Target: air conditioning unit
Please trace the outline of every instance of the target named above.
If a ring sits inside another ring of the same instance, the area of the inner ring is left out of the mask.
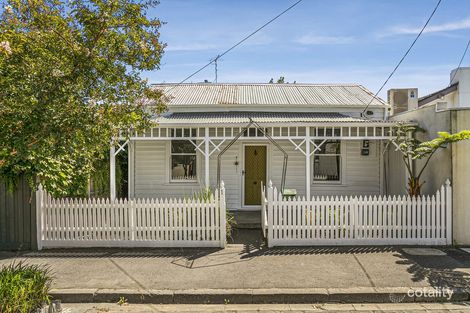
[[[418,88],[404,88],[402,89],[392,89],[388,90],[388,102],[392,107],[392,114],[396,114],[398,113],[416,109],[418,108]]]

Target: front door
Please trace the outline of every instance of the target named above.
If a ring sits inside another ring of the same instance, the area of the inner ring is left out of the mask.
[[[261,184],[266,182],[266,146],[254,146],[249,145],[245,146],[244,177],[244,204],[248,206],[249,205],[261,205]]]

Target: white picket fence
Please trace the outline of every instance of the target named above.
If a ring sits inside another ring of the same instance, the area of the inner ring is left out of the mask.
[[[278,246],[311,245],[450,245],[452,238],[452,192],[449,180],[432,196],[421,196],[417,197],[403,196],[337,196],[333,197],[315,196],[308,200],[304,197],[286,198],[270,183],[266,190],[262,189],[262,221],[264,233],[269,247]]]
[[[40,187],[36,194],[37,208],[37,226],[38,248],[81,247],[225,247],[226,239],[226,220],[225,189],[222,182],[220,192],[216,190],[209,201],[203,201],[196,199],[137,199],[133,200],[121,199],[113,201],[106,199],[54,199]]]

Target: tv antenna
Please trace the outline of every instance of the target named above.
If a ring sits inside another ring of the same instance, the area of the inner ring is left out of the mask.
[[[211,62],[215,63],[214,64],[215,76],[215,83],[219,82],[218,81],[218,62],[221,56],[219,55],[217,55]]]

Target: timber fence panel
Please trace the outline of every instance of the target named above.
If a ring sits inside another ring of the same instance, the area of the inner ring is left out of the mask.
[[[266,235],[268,246],[312,245],[447,245],[452,243],[452,189],[448,180],[434,195],[424,195],[415,197],[382,195],[366,196],[313,196],[310,200],[300,196],[287,198],[270,183],[262,190],[263,204],[262,210],[266,212]]]
[[[59,247],[224,247],[226,243],[226,220],[225,189],[222,184],[220,190],[218,190],[206,200],[198,199],[118,199],[114,200],[106,199],[73,199],[69,198],[54,199],[40,186],[36,194],[37,238],[39,249]]]

